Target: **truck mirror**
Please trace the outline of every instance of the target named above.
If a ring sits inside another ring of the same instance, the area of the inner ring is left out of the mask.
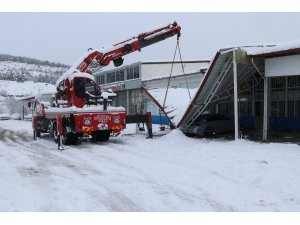
[[[28,108],[31,108],[31,102],[28,102]]]

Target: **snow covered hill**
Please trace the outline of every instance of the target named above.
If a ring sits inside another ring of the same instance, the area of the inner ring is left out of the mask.
[[[21,82],[2,80],[0,80],[0,94],[4,95],[23,96],[29,96],[36,95],[42,92],[54,92],[56,89],[54,85],[46,83],[29,81]]]
[[[45,82],[54,84],[59,77],[70,67],[63,64],[57,63],[53,63],[25,57],[13,56],[4,54],[0,54],[0,80],[28,81],[32,81]]]

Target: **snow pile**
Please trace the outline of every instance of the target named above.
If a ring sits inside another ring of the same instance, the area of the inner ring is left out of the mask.
[[[190,92],[192,98],[194,96],[197,90],[198,89],[190,89],[189,91],[188,93],[188,89],[184,88],[169,88],[165,104],[165,106],[164,110],[175,126],[178,124],[182,117],[189,104],[191,99],[190,98],[189,93]],[[166,92],[166,88],[159,88],[155,89],[151,89],[147,90],[150,95],[163,107],[164,100]]]
[[[46,137],[33,141],[30,121],[0,121],[0,179],[0,211],[178,211],[300,211],[300,195],[299,191],[300,181],[300,155],[299,146],[294,144],[264,144],[247,141],[231,141],[187,138],[179,130],[175,130],[163,137],[145,140],[145,136],[133,134],[111,139],[108,143],[93,144],[86,142],[76,146],[67,146],[65,151],[57,151],[57,145],[53,141]]]
[[[21,96],[27,96],[36,95],[42,92],[55,92],[56,90],[55,86],[51,84],[38,82],[29,81],[21,82],[12,81],[0,80],[0,92],[4,91],[8,94],[6,95]]]

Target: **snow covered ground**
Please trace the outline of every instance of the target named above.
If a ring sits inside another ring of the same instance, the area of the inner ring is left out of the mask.
[[[173,118],[171,120],[174,125],[177,126],[183,116],[189,105],[191,101],[189,94],[192,98],[196,93],[197,89],[191,89],[189,90],[185,88],[169,88],[166,100],[165,105],[164,105],[164,101],[166,90],[166,88],[156,88],[154,89],[149,89],[148,92],[162,107],[164,106],[164,109],[167,114],[169,118]]]
[[[231,141],[188,138],[178,130],[171,131],[168,135],[147,139],[141,134],[134,134],[132,126],[120,137],[113,138],[107,143],[92,144],[87,142],[74,146],[67,146],[65,151],[58,151],[55,143],[46,136],[36,141],[32,140],[31,122],[8,120],[0,122],[0,211],[300,211],[300,194],[299,190],[300,182],[300,146],[293,144],[263,144],[246,141]]]

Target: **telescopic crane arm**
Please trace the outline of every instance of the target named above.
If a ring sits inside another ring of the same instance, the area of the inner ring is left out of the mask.
[[[89,72],[89,68],[91,65],[92,61],[96,60],[99,63],[100,67],[108,66],[110,62],[113,61],[116,67],[121,66],[123,62],[122,56],[126,55],[133,52],[138,51],[145,47],[156,43],[166,39],[175,35],[179,38],[180,34],[181,27],[176,23],[178,22],[174,22],[163,27],[147,32],[139,34],[139,35],[113,45],[111,49],[110,49],[105,52],[101,52],[96,50],[92,50],[90,54],[88,54],[78,66],[79,67],[75,68],[81,72]]]

